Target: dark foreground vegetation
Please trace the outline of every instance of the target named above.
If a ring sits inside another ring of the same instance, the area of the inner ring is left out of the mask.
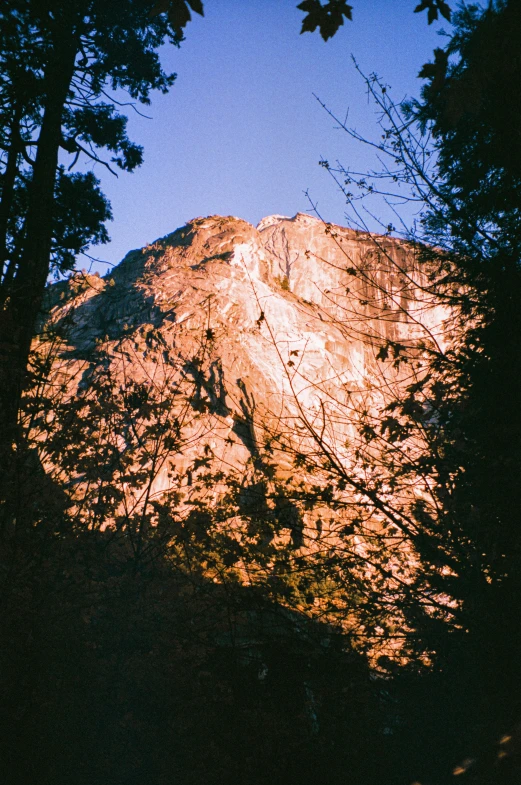
[[[266,509],[240,510],[253,535],[241,550],[221,523],[237,514],[240,486],[231,479],[223,507],[199,504],[181,511],[176,493],[152,502],[149,492],[162,455],[174,455],[183,445],[183,406],[163,394],[147,400],[138,386],[117,391],[102,374],[94,380],[90,396],[65,401],[44,349],[60,338],[49,333],[37,352],[30,353],[49,269],[66,274],[78,252],[103,239],[110,209],[95,178],[57,165],[59,149],[96,158],[108,148],[112,164],[131,171],[141,160],[141,149],[127,139],[124,119],[105,95],[105,86],[127,89],[133,99],[146,103],[151,89],[166,90],[172,81],[159,64],[157,48],[165,38],[178,44],[187,16],[165,15],[162,3],[122,3],[7,0],[1,11],[1,200],[0,231],[1,537],[0,764],[7,783],[319,783],[516,783],[520,781],[521,529],[518,494],[521,483],[521,138],[521,6],[513,0],[459,10],[449,42],[423,70],[422,100],[396,108],[377,79],[367,84],[381,111],[382,130],[375,145],[386,167],[372,178],[324,164],[344,190],[348,205],[360,216],[355,190],[368,197],[397,188],[420,207],[418,224],[407,235],[433,273],[428,294],[454,309],[454,341],[448,353],[426,344],[416,383],[379,418],[366,420],[359,435],[369,448],[359,456],[365,466],[375,454],[380,462],[361,489],[313,432],[314,454],[294,456],[300,466],[327,475],[332,508],[349,491],[361,501],[352,526],[373,514],[400,530],[422,562],[422,571],[395,600],[410,637],[407,661],[380,660],[376,668],[363,645],[342,633],[341,619],[318,621],[311,612],[316,584],[335,586],[338,561],[321,562],[319,574],[296,580],[290,568],[276,584],[266,578],[245,587],[238,565],[248,559],[265,576],[274,557],[272,539],[285,522],[280,490],[274,487],[268,537]],[[347,569],[346,599],[362,596],[365,623],[383,624],[378,583],[362,586]],[[387,504],[382,482],[398,490],[413,477],[422,477],[431,489],[423,501]],[[402,346],[382,346],[381,362],[414,363]],[[434,613],[425,596],[451,599],[451,612]],[[424,447],[412,460],[402,445],[416,437]],[[129,482],[140,502],[123,505]],[[280,561],[296,567],[290,546]],[[422,3],[423,7],[447,12],[445,3]],[[268,461],[253,468],[274,478]],[[213,482],[210,468],[200,484]],[[81,494],[73,482],[82,476]]]

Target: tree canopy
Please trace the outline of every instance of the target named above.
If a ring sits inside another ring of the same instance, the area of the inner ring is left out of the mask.
[[[431,653],[443,681],[453,693],[453,707],[439,723],[452,721],[465,726],[468,745],[478,760],[480,747],[519,721],[521,700],[516,670],[520,649],[518,610],[521,603],[518,489],[521,482],[520,348],[521,244],[519,213],[521,202],[517,109],[519,101],[521,9],[519,3],[500,0],[483,8],[476,5],[462,6],[453,17],[454,29],[445,48],[435,50],[434,61],[425,65],[419,74],[425,80],[420,99],[393,105],[387,86],[373,74],[365,81],[380,113],[380,135],[365,140],[353,129],[343,126],[356,141],[369,143],[378,153],[378,168],[366,174],[323,162],[345,194],[350,216],[365,230],[364,215],[375,215],[375,207],[362,208],[359,201],[382,196],[399,216],[399,206],[410,200],[415,208],[414,224],[397,224],[429,274],[428,296],[452,309],[451,339],[446,350],[426,340],[420,357],[391,342],[380,350],[380,362],[407,363],[414,384],[376,416],[369,416],[362,434],[378,456],[365,458],[379,474],[368,491],[391,483],[393,500],[411,527],[406,533],[422,564],[416,599],[404,606],[410,626]],[[421,592],[427,587],[446,599],[454,615],[439,624],[431,609],[421,603]],[[485,768],[479,775],[479,762],[474,769],[477,781],[515,782],[519,775],[514,763],[506,774]],[[411,505],[402,491],[419,478],[426,484]],[[413,458],[407,449],[407,444],[416,446]],[[375,246],[383,253],[382,243],[375,237]]]

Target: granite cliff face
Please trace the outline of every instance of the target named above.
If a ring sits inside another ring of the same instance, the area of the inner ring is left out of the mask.
[[[350,428],[346,408],[354,397],[376,400],[391,395],[401,373],[381,361],[391,347],[443,343],[445,311],[429,302],[427,277],[419,267],[413,250],[397,239],[371,236],[329,224],[299,213],[293,218],[269,216],[256,227],[234,217],[198,218],[148,247],[130,252],[105,280],[81,273],[58,291],[61,297],[51,314],[52,323],[65,325],[67,348],[62,356],[94,366],[101,361],[100,342],[104,344],[103,363],[115,366],[125,363],[127,377],[158,384],[168,363],[195,385],[195,398],[213,420],[215,449],[219,438],[235,440],[237,456],[242,447],[251,453],[254,430],[242,440],[236,435],[238,420],[305,416],[312,419],[326,410],[328,424],[336,423],[330,437],[342,444]]]
[[[423,353],[448,339],[448,313],[429,297],[429,280],[412,247],[396,239],[360,233],[299,214],[292,218],[271,215],[255,227],[235,217],[198,218],[147,247],[131,252],[105,279],[81,273],[52,289],[49,323],[61,336],[50,386],[66,391],[60,426],[68,430],[83,418],[79,436],[70,436],[59,463],[67,456],[71,493],[88,526],[119,526],[138,533],[131,543],[140,542],[144,518],[154,527],[166,522],[166,542],[174,518],[183,528],[203,498],[205,509],[217,509],[231,487],[233,491],[213,525],[216,542],[226,530],[225,563],[237,543],[249,554],[240,553],[233,565],[243,581],[251,581],[246,564],[256,562],[260,547],[265,579],[270,586],[280,544],[289,543],[294,555],[303,552],[321,559],[335,552],[341,582],[344,563],[362,580],[371,582],[375,569],[388,576],[378,584],[383,606],[396,607],[397,582],[404,587],[415,565],[414,548],[401,536],[390,542],[381,508],[356,486],[375,487],[384,503],[395,491],[381,474],[374,447],[364,441],[362,424],[365,417],[376,423],[388,404],[421,373]],[[344,591],[317,604],[320,612],[340,613],[344,624],[356,623],[363,631],[367,624],[357,606],[347,609]],[[413,480],[400,499],[426,497]],[[322,491],[333,485],[342,498],[335,506]],[[78,452],[77,444],[87,434],[89,455]],[[339,481],[338,467],[344,467],[354,482]],[[399,446],[402,455],[417,448],[412,440]],[[402,351],[416,360],[413,364],[396,362]],[[153,508],[153,500],[167,499],[167,509]],[[382,623],[401,623],[391,611]],[[303,498],[311,487],[312,503]]]

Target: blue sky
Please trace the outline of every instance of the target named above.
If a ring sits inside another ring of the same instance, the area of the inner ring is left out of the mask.
[[[440,41],[437,32],[442,25],[427,25],[426,15],[412,13],[418,0],[353,0],[353,22],[346,22],[334,38],[325,43],[318,33],[299,35],[303,14],[295,8],[299,0],[205,0],[205,18],[196,17],[186,28],[186,39],[179,50],[168,46],[164,51],[164,65],[177,73],[177,81],[167,96],[156,95],[145,112],[153,117],[148,121],[130,112],[129,136],[145,146],[145,164],[133,175],[122,173],[117,180],[97,167],[96,171],[113,206],[114,220],[109,226],[112,243],[92,250],[94,255],[115,264],[131,249],[142,246],[170,232],[194,217],[212,214],[236,215],[253,223],[272,213],[290,215],[310,209],[304,193],[308,189],[325,220],[345,224],[342,197],[318,162],[321,157],[362,168],[368,162],[367,153],[338,130],[313,96],[315,92],[334,112],[342,116],[349,109],[349,123],[366,134],[375,130],[375,115],[350,58],[353,53],[365,73],[376,72],[391,86],[395,100],[418,93],[421,84],[416,75]]]

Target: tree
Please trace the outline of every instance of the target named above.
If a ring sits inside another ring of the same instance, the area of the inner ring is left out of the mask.
[[[453,492],[444,507],[473,547],[472,566],[462,578],[465,612],[470,633],[462,649],[462,668],[473,674],[475,695],[482,689],[483,713],[504,727],[521,716],[521,698],[515,664],[521,649],[516,609],[521,604],[519,518],[517,497],[521,476],[521,389],[519,375],[512,370],[520,365],[521,325],[518,306],[521,294],[521,238],[519,222],[521,207],[521,172],[518,144],[519,133],[510,116],[519,110],[519,91],[510,89],[520,78],[519,36],[521,32],[521,9],[517,2],[491,2],[485,11],[475,6],[461,9],[456,18],[456,31],[446,48],[444,62],[438,73],[421,72],[429,80],[422,93],[422,103],[406,105],[405,110],[433,132],[440,181],[435,210],[428,210],[424,222],[426,237],[450,251],[456,259],[454,282],[462,288],[461,309],[467,323],[453,363],[459,392],[454,392],[444,408],[443,419],[451,445],[450,460],[456,475]]]
[[[166,39],[179,46],[183,31],[161,14],[151,16],[152,2],[106,3],[84,0],[71,3],[58,0],[11,0],[2,6],[2,108],[1,144],[4,166],[2,182],[1,223],[2,282],[1,286],[3,346],[0,365],[1,429],[8,449],[14,439],[16,418],[31,341],[49,271],[64,272],[73,266],[75,255],[92,243],[107,241],[104,223],[112,215],[94,174],[68,173],[81,154],[101,163],[100,151],[107,148],[112,154],[105,166],[131,171],[142,161],[142,149],[127,138],[126,117],[116,110],[118,103],[106,90],[126,90],[134,101],[148,103],[151,90],[167,90],[175,78],[162,70],[157,49]],[[69,168],[59,165],[59,154],[73,156]]]
[[[518,490],[521,479],[521,436],[519,375],[521,324],[519,319],[521,239],[519,232],[521,180],[515,120],[518,95],[521,11],[518,3],[505,1],[461,8],[454,18],[454,31],[446,48],[436,50],[433,62],[423,67],[420,75],[427,80],[420,100],[393,105],[386,86],[373,75],[365,81],[381,115],[379,137],[369,141],[344,125],[353,139],[370,144],[379,155],[379,168],[366,174],[323,163],[344,192],[351,218],[364,230],[375,208],[364,209],[364,199],[382,196],[400,220],[399,205],[411,200],[419,214],[411,227],[403,220],[401,231],[430,277],[424,289],[436,302],[448,305],[453,313],[450,344],[443,351],[425,342],[421,357],[390,341],[380,349],[380,361],[408,365],[412,381],[384,410],[368,412],[358,434],[368,445],[360,454],[367,465],[364,506],[378,509],[403,532],[420,562],[420,570],[411,588],[410,603],[397,598],[420,647],[425,646],[439,675],[436,687],[452,694],[451,722],[466,729],[461,746],[477,758],[480,747],[510,730],[521,715],[521,697],[516,670],[521,647],[517,615],[521,601]],[[516,781],[519,771],[504,769],[493,759],[482,762],[484,781]],[[354,489],[353,475],[323,450],[323,464],[337,485],[339,479]],[[437,617],[421,598],[422,589],[442,599],[448,614]],[[388,490],[399,519],[394,521],[382,503]],[[423,490],[416,500],[402,491],[420,482]],[[385,255],[384,243],[376,236],[374,245]],[[433,708],[438,698],[434,690],[429,700]],[[446,711],[437,728],[450,719]],[[381,552],[385,559],[386,541],[381,541]],[[395,231],[385,219],[382,227]]]

